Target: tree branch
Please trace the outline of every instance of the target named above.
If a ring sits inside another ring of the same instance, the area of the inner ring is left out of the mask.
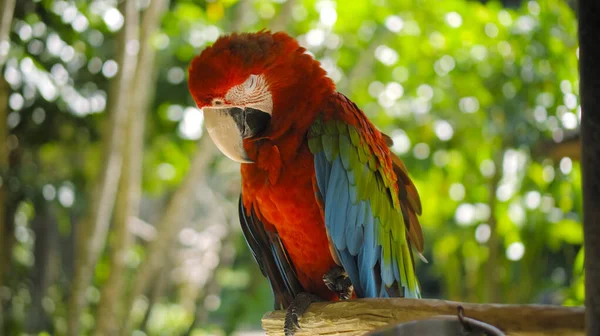
[[[580,161],[581,157],[581,135],[579,131],[565,135],[564,139],[558,143],[551,139],[549,140],[542,140],[535,145],[532,151],[533,156],[537,158],[545,158],[547,157],[557,161],[561,160],[564,157],[568,157],[576,161]]]
[[[566,307],[539,305],[511,305],[462,303],[442,300],[420,299],[396,299],[363,299],[340,302],[313,303],[300,319],[301,328],[295,335],[363,335],[367,332],[381,328],[389,325],[431,318],[438,315],[456,315],[458,305],[464,307],[464,315],[493,325],[501,329],[509,335],[529,336],[554,335],[583,335],[584,325],[584,309],[580,307]],[[274,311],[266,314],[261,321],[267,335],[283,335],[283,328],[285,311]]]

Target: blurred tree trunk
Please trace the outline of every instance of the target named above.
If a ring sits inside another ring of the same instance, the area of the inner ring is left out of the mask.
[[[248,25],[249,15],[248,15],[252,10],[252,4],[250,0],[239,0],[236,6],[236,10],[232,24],[231,29],[232,32],[243,32],[243,29]]]
[[[104,164],[101,174],[89,197],[91,201],[83,220],[79,222],[77,231],[75,268],[68,307],[68,334],[72,336],[79,335],[79,317],[86,307],[86,292],[93,276],[96,263],[105,246],[106,238],[120,178],[123,158],[125,131],[129,106],[129,100],[132,96],[132,83],[135,72],[138,49],[138,12],[135,0],[127,0],[120,3],[120,8],[124,15],[124,25],[119,35],[119,64],[120,68],[109,96],[110,102],[108,112],[110,120],[104,135],[106,142]]]
[[[75,249],[78,232],[76,224],[78,219],[72,214],[63,214],[68,219],[62,219],[68,222],[70,229],[66,234],[61,234],[60,230],[59,232],[58,242],[59,246],[58,251],[60,255],[61,267],[60,271],[64,279],[67,283],[65,287],[68,287],[69,283],[74,276],[75,262],[75,257],[76,253]],[[65,293],[67,296],[69,293]]]
[[[122,297],[126,270],[125,265],[126,255],[130,251],[133,240],[130,228],[131,218],[138,217],[141,198],[142,166],[144,143],[144,128],[146,116],[152,101],[156,81],[155,52],[150,39],[159,27],[161,15],[168,2],[164,0],[153,0],[148,8],[144,13],[141,23],[139,46],[140,50],[135,75],[132,86],[136,88],[130,101],[130,111],[127,122],[127,132],[125,140],[125,152],[122,175],[119,185],[111,246],[112,252],[109,278],[103,287],[98,312],[98,317],[96,323],[96,335],[102,335],[115,334],[118,330],[117,322],[123,314],[122,307]]]
[[[57,223],[56,218],[52,212],[48,203],[43,199],[39,199],[35,207],[36,213],[31,223],[35,238],[34,247],[34,265],[31,276],[31,304],[27,315],[29,316],[24,330],[28,333],[37,333],[48,329],[51,325],[51,320],[47,315],[42,305],[42,301],[51,282],[51,261],[55,256],[55,244],[57,237]]]
[[[7,213],[6,210],[7,194],[6,190],[8,186],[9,154],[9,149],[7,145],[8,129],[7,123],[8,97],[9,89],[10,89],[3,76],[0,76],[0,176],[1,180],[0,189],[0,287],[2,287],[5,276],[5,272],[4,267],[7,261],[8,255],[8,251],[6,249],[8,237],[6,236],[8,223],[5,222]]]
[[[148,245],[146,257],[138,269],[137,273],[128,296],[126,300],[123,319],[119,325],[122,326],[121,335],[130,335],[132,326],[130,316],[131,311],[136,298],[145,293],[150,282],[165,262],[165,253],[169,248],[182,224],[188,220],[190,215],[191,207],[194,203],[194,192],[196,188],[204,179],[206,171],[212,159],[215,149],[211,139],[206,133],[199,142],[196,156],[193,160],[189,171],[179,187],[172,196],[162,217],[156,226],[157,230],[156,238]]]
[[[580,88],[582,111],[581,133],[582,137],[582,154],[581,158],[582,170],[583,207],[585,261],[584,265],[585,273],[585,298],[587,335],[592,336],[600,335],[600,193],[600,67],[597,62],[600,57],[600,19],[600,3],[596,0],[581,0],[579,4],[580,76]]]
[[[210,275],[205,285],[201,290],[201,294],[197,297],[193,320],[184,336],[189,336],[193,334],[194,329],[207,324],[209,313],[205,306],[206,298],[210,295],[218,295],[221,289],[221,286],[217,280],[217,274],[220,270],[225,269],[231,266],[235,259],[235,253],[231,253],[231,251],[235,251],[234,241],[236,236],[231,231],[229,227],[224,239],[220,241],[219,259],[220,261],[216,268],[210,272]]]
[[[10,89],[3,76],[3,71],[10,45],[9,34],[13,16],[16,0],[0,0],[0,99],[0,199],[0,288],[2,288],[7,271],[6,270],[10,254],[8,233],[6,218],[7,220],[7,192],[6,194],[7,183],[6,179],[9,166],[8,158],[9,152],[7,145],[8,130],[7,121],[8,94]],[[0,296],[0,333],[3,329],[4,316],[3,309],[4,304]]]
[[[0,185],[0,288],[3,287],[7,271],[10,258],[9,240],[8,231],[9,219],[7,215],[7,194],[6,190],[8,185],[7,176],[9,166],[8,163],[8,156],[9,150],[7,144],[7,134],[8,130],[7,123],[8,92],[9,88],[3,76],[0,72],[0,178],[2,183]],[[3,296],[0,295],[0,335],[4,328],[4,303]],[[3,68],[0,63],[0,70]],[[0,46],[2,43],[0,38],[0,40]]]
[[[16,0],[0,0],[0,8],[1,12],[0,23],[0,68],[4,66],[9,51],[10,43],[9,34],[13,17],[14,10],[15,8]]]
[[[271,25],[271,30],[275,32],[280,31],[284,31],[290,22],[292,18],[292,14],[294,7],[296,4],[296,0],[288,0],[283,3],[280,11],[273,21]]]
[[[495,171],[489,182],[488,191],[488,204],[490,211],[489,223],[490,231],[490,236],[487,244],[489,252],[486,267],[486,286],[487,302],[494,303],[498,302],[500,290],[500,282],[498,269],[499,259],[499,253],[501,249],[497,226],[497,199],[496,192],[502,176],[504,149],[499,149],[493,158]]]
[[[369,46],[361,52],[355,64],[347,76],[347,80],[341,81],[338,85],[338,91],[349,95],[354,88],[353,83],[359,82],[362,78],[366,78],[368,74],[372,72],[376,60],[373,56],[377,47],[384,43],[390,32],[387,28],[378,26],[375,30],[370,40]]]
[[[168,277],[168,272],[165,266],[163,267],[154,279],[153,283],[152,283],[148,299],[148,305],[146,311],[138,329],[144,333],[149,334],[147,329],[153,309],[155,303],[159,301],[163,294],[165,290]]]
[[[194,329],[206,324],[208,321],[209,312],[205,307],[206,298],[210,295],[217,295],[221,289],[221,285],[216,278],[220,270],[230,267],[235,262],[235,241],[237,237],[235,229],[239,227],[239,220],[237,211],[226,199],[212,190],[207,185],[203,185],[207,192],[202,192],[203,197],[203,201],[209,209],[214,209],[214,213],[217,215],[215,219],[210,218],[204,221],[206,223],[222,223],[225,228],[224,233],[215,237],[219,242],[214,244],[214,250],[207,248],[204,253],[213,252],[219,255],[219,263],[212,269],[206,269],[209,275],[203,286],[199,288],[194,288],[195,294],[193,310],[194,312],[194,319],[183,336],[192,335]]]

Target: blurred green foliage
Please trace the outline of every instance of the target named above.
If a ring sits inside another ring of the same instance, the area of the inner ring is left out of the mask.
[[[148,111],[143,164],[143,198],[141,218],[152,226],[160,216],[166,202],[186,174],[202,131],[202,115],[195,108],[186,86],[186,68],[192,58],[222,34],[235,30],[284,29],[316,56],[343,92],[364,109],[373,122],[396,141],[393,149],[404,160],[423,199],[423,223],[428,264],[418,263],[418,272],[425,297],[475,302],[583,304],[583,268],[580,166],[568,157],[553,161],[532,150],[544,139],[559,141],[579,126],[576,20],[573,10],[562,0],[523,1],[517,9],[507,9],[497,2],[414,0],[333,1],[327,0],[172,0],[163,18],[161,30],[152,40],[157,53],[158,80],[152,109]],[[66,302],[73,270],[74,225],[90,201],[85,197],[101,165],[101,134],[107,131],[105,110],[110,80],[118,70],[115,35],[123,23],[123,17],[115,8],[115,0],[67,1],[18,1],[10,37],[12,46],[2,74],[11,87],[7,124],[9,128],[10,168],[1,179],[9,194],[6,205],[12,237],[10,271],[0,291],[0,304],[4,304],[4,332],[10,336],[25,333],[63,335],[66,329]],[[136,325],[136,335],[219,334],[260,329],[260,317],[273,307],[268,285],[255,265],[235,223],[239,178],[237,165],[220,156],[211,163],[204,190],[216,194],[226,214],[215,217],[213,208],[198,197],[195,215],[183,227],[169,260],[145,297],[136,300],[132,317]],[[97,265],[93,287],[87,293],[92,306],[83,313],[84,329],[92,330],[102,285],[111,269],[107,255]],[[148,239],[136,231],[136,246],[127,257],[128,282],[145,254]],[[222,227],[231,225],[235,234],[214,234]]]

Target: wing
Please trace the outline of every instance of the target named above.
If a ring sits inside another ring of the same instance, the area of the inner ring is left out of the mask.
[[[284,246],[277,233],[265,230],[264,226],[258,219],[253,211],[249,213],[245,208],[241,196],[238,205],[240,222],[245,239],[252,252],[254,258],[261,270],[263,275],[267,277],[274,295],[275,301],[275,309],[285,309],[299,293],[304,292],[304,289],[298,280],[294,267],[289,258]]]
[[[391,296],[420,297],[419,286],[415,274],[411,245],[421,252],[423,248],[423,239],[417,216],[421,211],[421,205],[417,191],[407,174],[405,165],[388,150],[384,137],[367,119],[357,106],[344,96],[339,93],[328,105],[320,118],[311,127],[309,134],[309,148],[314,155],[316,195],[323,208],[326,227],[338,259],[349,275],[359,297],[386,297]]]

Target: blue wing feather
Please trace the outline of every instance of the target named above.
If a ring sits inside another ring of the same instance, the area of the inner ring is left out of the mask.
[[[358,297],[385,297],[401,295],[419,297],[418,287],[413,286],[409,291],[407,286],[407,268],[403,258],[408,251],[402,249],[402,230],[406,230],[402,216],[390,188],[392,181],[388,181],[378,168],[380,157],[369,156],[374,154],[364,147],[360,147],[361,140],[356,138],[356,131],[349,126],[334,124],[335,120],[325,125],[321,124],[312,130],[308,137],[318,137],[321,145],[311,148],[314,158],[317,193],[323,196],[321,200],[324,211],[324,221],[334,251],[353,284]],[[409,259],[410,272],[414,272]],[[386,222],[381,222],[381,218],[385,218]],[[405,290],[401,291],[400,284]],[[343,133],[344,129],[350,133]]]
[[[389,297],[390,295],[386,288],[392,285],[396,282],[405,284],[399,268],[397,256],[393,255],[391,260],[384,262],[383,251],[381,244],[392,244],[391,234],[385,242],[378,242],[378,229],[381,224],[379,218],[374,217],[371,200],[354,200],[351,193],[357,188],[352,185],[340,154],[334,158],[331,153],[327,154],[323,151],[315,154],[314,160],[318,192],[323,195],[325,224],[341,263],[350,277],[358,297]],[[327,156],[332,156],[332,162],[328,161]],[[375,176],[372,180],[375,184]],[[385,248],[391,249],[391,245]]]
[[[360,279],[359,266],[356,262],[356,257],[351,254],[347,249],[340,251],[338,249],[338,254],[340,261],[344,267],[345,271],[347,272],[352,284],[360,284]],[[357,285],[355,285],[355,291],[359,297],[365,297],[361,295],[362,289]]]
[[[327,195],[327,189],[328,183],[331,167],[329,163],[324,155],[316,155],[314,158],[315,169],[317,169],[316,174],[317,182],[321,195]]]
[[[363,250],[367,259],[369,268],[374,268],[379,256],[376,231],[374,224],[374,220],[370,204],[367,203],[365,213],[364,236]]]
[[[339,156],[333,161],[326,200],[331,200],[325,203],[325,220],[329,234],[338,250],[342,250],[346,249],[346,240],[344,235],[346,224],[346,216],[349,203],[349,187],[345,171]]]
[[[377,297],[377,284],[375,280],[374,272],[373,268],[369,266],[371,262],[370,258],[372,253],[368,253],[366,249],[362,249],[358,255],[358,267],[360,271],[360,279],[359,286],[355,286],[355,289],[359,297]]]
[[[352,255],[358,255],[363,241],[364,222],[366,202],[364,201],[359,201],[357,205],[353,205],[348,215],[350,221],[346,227],[346,242],[348,249]]]

